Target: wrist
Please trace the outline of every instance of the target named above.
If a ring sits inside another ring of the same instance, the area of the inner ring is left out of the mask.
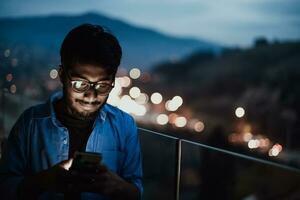
[[[123,183],[118,185],[115,189],[111,197],[114,200],[138,200],[139,198],[139,190],[132,184],[125,181]]]

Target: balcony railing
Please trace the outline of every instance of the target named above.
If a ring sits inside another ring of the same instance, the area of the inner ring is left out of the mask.
[[[141,128],[139,128],[143,158],[144,178],[144,199],[171,199],[180,200],[207,199],[298,199],[300,196],[300,169],[286,165],[262,159],[249,156],[199,143],[186,140]]]

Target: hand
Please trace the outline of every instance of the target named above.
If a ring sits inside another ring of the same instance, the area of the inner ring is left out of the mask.
[[[92,173],[71,172],[73,178],[77,177],[74,185],[74,189],[78,191],[93,192],[109,197],[112,199],[130,199],[130,200],[139,198],[139,192],[137,188],[133,184],[129,183],[120,177],[116,174],[107,169],[103,164],[97,168],[96,172]]]
[[[24,198],[28,197],[30,199],[34,199],[38,197],[39,195],[45,191],[49,191],[64,192],[66,189],[67,184],[65,183],[67,182],[71,179],[70,176],[71,176],[68,170],[72,164],[73,159],[69,159],[61,162],[46,170],[40,172],[31,176],[25,177],[23,181],[20,186],[20,196],[24,196]]]
[[[68,170],[71,166],[73,161],[72,157],[71,159],[63,161],[46,170],[41,172],[36,176],[38,181],[40,185],[43,190],[48,190],[60,192],[64,192],[66,188],[67,183],[71,180],[71,176]]]

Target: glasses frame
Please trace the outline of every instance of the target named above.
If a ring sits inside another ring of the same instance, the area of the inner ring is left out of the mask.
[[[64,73],[65,73],[68,80],[69,80],[71,84],[72,90],[78,93],[83,93],[87,91],[92,87],[94,91],[98,92],[96,93],[102,96],[107,96],[111,91],[114,87],[115,86],[115,82],[114,81],[110,84],[106,83],[106,81],[102,81],[92,82],[88,80],[84,79],[81,80],[80,81],[87,83],[87,88],[85,90],[81,91],[77,90],[74,86],[76,84],[74,83],[80,80],[78,80],[73,80],[72,78],[66,69],[62,66]],[[96,86],[99,84],[104,84],[110,87],[110,88],[107,92],[103,93],[96,89]]]

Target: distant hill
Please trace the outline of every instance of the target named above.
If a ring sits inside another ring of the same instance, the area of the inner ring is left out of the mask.
[[[198,52],[176,63],[169,62],[158,65],[154,68],[154,74],[162,80],[153,88],[158,88],[165,89],[157,86],[162,85],[168,85],[168,89],[160,92],[164,93],[179,94],[183,96],[186,104],[194,113],[207,122],[216,123],[221,123],[231,131],[233,127],[227,126],[234,122],[234,109],[238,106],[243,106],[246,110],[246,120],[253,123],[256,129],[252,132],[268,134],[274,137],[278,140],[289,145],[300,147],[293,141],[299,141],[300,137],[296,136],[300,130],[300,91],[299,87],[300,83],[300,41],[292,42],[278,42],[267,44],[258,44],[252,48],[244,49],[228,49],[218,56],[208,53]],[[290,137],[288,142],[287,137]]]
[[[59,48],[64,37],[71,28],[83,23],[93,23],[102,25],[108,28],[114,34],[118,37],[123,48],[124,55],[123,59],[122,66],[126,68],[131,68],[137,66],[143,69],[149,69],[153,64],[161,62],[165,60],[177,60],[196,50],[216,52],[220,51],[220,46],[204,41],[186,38],[180,38],[166,35],[150,29],[138,27],[116,19],[112,19],[99,14],[91,13],[75,16],[54,15],[48,16],[41,16],[21,18],[4,18],[0,19],[0,39],[1,43],[0,48],[16,48],[16,51],[26,51],[32,59],[39,61],[47,65],[57,64],[59,61]],[[23,64],[27,65],[25,60]]]

